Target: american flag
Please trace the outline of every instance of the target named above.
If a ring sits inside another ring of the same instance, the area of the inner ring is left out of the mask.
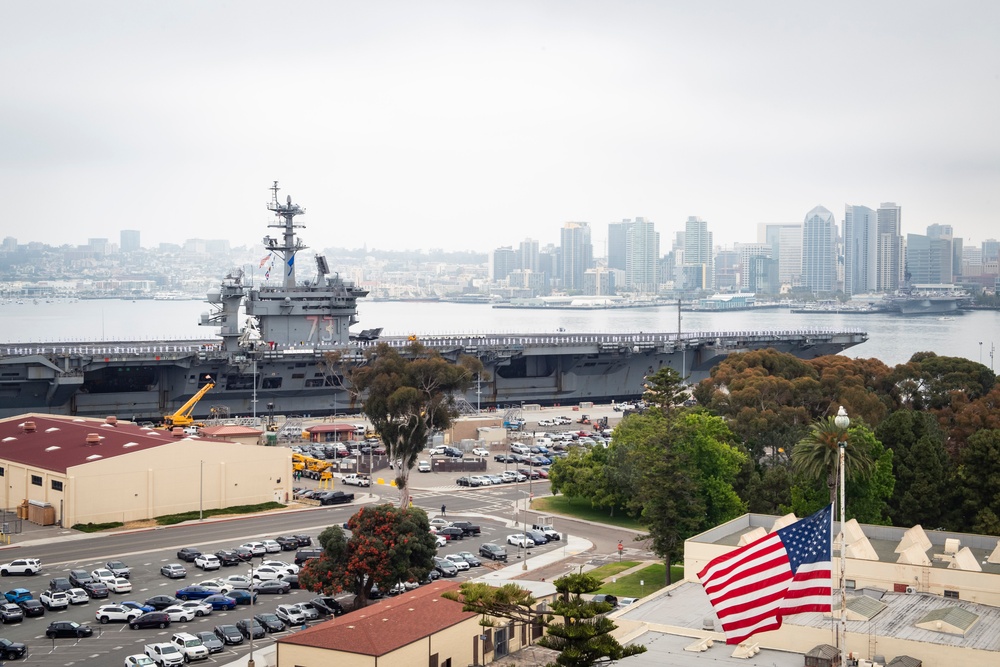
[[[730,553],[712,559],[698,575],[722,625],[728,644],[738,644],[757,633],[781,628],[783,616],[810,611],[831,612],[832,557],[831,552],[832,504],[811,516],[779,530]]]

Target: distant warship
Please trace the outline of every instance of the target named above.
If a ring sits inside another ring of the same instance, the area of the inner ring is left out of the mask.
[[[0,418],[32,412],[90,416],[110,416],[156,421],[186,404],[209,380],[215,385],[194,408],[194,417],[262,415],[266,413],[326,415],[359,410],[342,377],[325,363],[327,353],[338,351],[342,364],[364,364],[364,352],[381,342],[401,348],[410,344],[412,338],[381,336],[381,329],[367,329],[352,335],[348,329],[358,323],[356,302],[368,292],[330,272],[325,257],[316,257],[318,279],[299,282],[296,278],[296,255],[306,247],[295,231],[305,226],[294,219],[306,212],[289,197],[281,204],[276,181],[267,208],[276,215],[269,227],[280,231],[263,239],[264,249],[279,261],[284,275],[280,285],[249,285],[242,270],[233,270],[206,297],[212,311],[202,314],[200,324],[218,329],[216,338],[203,341],[13,344],[0,346]],[[713,366],[731,353],[772,347],[804,359],[840,352],[868,339],[863,332],[811,331],[582,334],[565,332],[546,333],[422,336],[420,342],[452,360],[463,354],[477,356],[485,366],[483,376],[464,397],[469,405],[506,407],[527,404],[563,405],[636,399],[642,395],[644,377],[667,365],[694,381],[706,377]]]

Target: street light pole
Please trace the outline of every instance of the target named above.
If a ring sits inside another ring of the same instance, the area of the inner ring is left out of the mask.
[[[848,434],[847,430],[850,424],[850,420],[844,407],[840,406],[834,421],[836,426],[840,429],[838,446],[839,454],[840,517],[840,530],[839,539],[841,599],[839,640],[841,656],[840,664],[845,666],[847,657],[846,644],[846,580],[845,576],[846,570],[845,519],[845,466],[846,450]]]
[[[248,632],[250,640],[250,649],[249,658],[247,663],[247,667],[255,667],[255,662],[253,658],[254,644],[254,619],[253,610],[254,606],[255,592],[253,589],[253,563],[251,559],[250,566],[250,590],[249,592],[251,597],[250,610],[250,617],[248,627]]]

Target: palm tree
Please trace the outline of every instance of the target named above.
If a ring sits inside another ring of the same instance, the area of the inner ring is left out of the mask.
[[[791,458],[792,464],[796,471],[809,478],[818,479],[825,478],[830,494],[830,504],[835,503],[837,482],[839,471],[839,444],[842,440],[847,443],[845,451],[845,477],[853,479],[870,475],[875,465],[866,446],[852,446],[851,431],[837,426],[834,417],[827,417],[818,420],[813,424],[809,433],[793,447]]]

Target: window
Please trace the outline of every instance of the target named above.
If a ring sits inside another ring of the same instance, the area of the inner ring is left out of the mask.
[[[41,486],[42,486],[43,483],[42,476],[32,475],[31,477],[31,481],[32,485]]]
[[[273,376],[269,377],[264,377],[262,383],[262,389],[277,389],[281,387],[282,383],[282,376]]]
[[[0,467],[0,477],[3,477],[4,475],[4,469],[1,465]]]
[[[51,480],[51,487],[53,491],[59,491],[59,492],[63,491],[63,481]]]
[[[959,591],[953,590],[947,590],[942,591],[945,598],[959,599]]]
[[[855,590],[856,588],[856,581],[852,579],[845,579],[845,589],[848,590]]]

